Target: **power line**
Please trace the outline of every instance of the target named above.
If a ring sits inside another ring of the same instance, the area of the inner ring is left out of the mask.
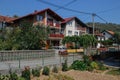
[[[62,7],[65,7],[77,1],[78,0],[73,0],[67,3],[61,7],[57,9],[54,11],[57,11],[61,9],[62,9]]]
[[[96,14],[97,17],[102,20],[106,22],[107,24],[107,21],[98,15]]]
[[[65,10],[73,12],[85,14],[90,15],[93,13],[84,12],[75,10],[74,9],[66,8],[65,7],[54,4],[43,0],[39,0],[37,1],[41,1],[41,2],[55,7],[64,9]]]

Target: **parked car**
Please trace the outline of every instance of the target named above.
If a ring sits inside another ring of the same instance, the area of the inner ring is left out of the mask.
[[[67,48],[64,46],[54,46],[53,49],[55,49],[55,53],[58,53],[60,55],[67,55],[68,53],[67,52]]]

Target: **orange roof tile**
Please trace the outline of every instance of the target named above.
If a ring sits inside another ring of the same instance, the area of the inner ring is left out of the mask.
[[[8,22],[14,19],[16,18],[14,18],[5,16],[1,16],[0,14],[0,22],[4,22],[2,21]]]

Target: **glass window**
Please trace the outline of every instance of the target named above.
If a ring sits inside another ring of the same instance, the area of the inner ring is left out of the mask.
[[[41,15],[37,15],[37,21],[42,21],[43,17]]]
[[[75,30],[74,35],[78,35],[78,32],[76,31]]]
[[[72,35],[72,31],[69,30],[68,33],[68,35]]]

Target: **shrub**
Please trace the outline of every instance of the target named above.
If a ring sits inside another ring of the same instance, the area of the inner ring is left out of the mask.
[[[57,73],[58,73],[58,69],[57,66],[54,66],[52,70],[52,72]]]
[[[49,75],[50,71],[50,70],[46,65],[43,69],[43,70],[42,74],[45,75]]]
[[[67,61],[66,59],[64,63],[62,63],[62,71],[67,71],[68,69]]]
[[[88,65],[86,66],[90,66],[91,60],[89,56],[85,55],[83,57],[84,64],[85,63]]]
[[[25,69],[26,70],[22,71],[22,77],[26,79],[24,80],[30,80],[30,68],[29,67],[25,67]]]
[[[98,62],[92,61],[90,64],[90,66],[94,69],[98,69],[99,67],[97,63]]]
[[[18,80],[18,75],[14,72],[15,73],[11,73],[10,76],[10,80]]]
[[[35,77],[39,77],[40,75],[40,69],[36,68],[37,69],[32,69],[32,75]]]
[[[85,62],[84,64],[84,61],[81,61],[77,60],[72,63],[71,68],[75,70],[79,70],[84,71],[82,70],[87,70],[87,66]]]

